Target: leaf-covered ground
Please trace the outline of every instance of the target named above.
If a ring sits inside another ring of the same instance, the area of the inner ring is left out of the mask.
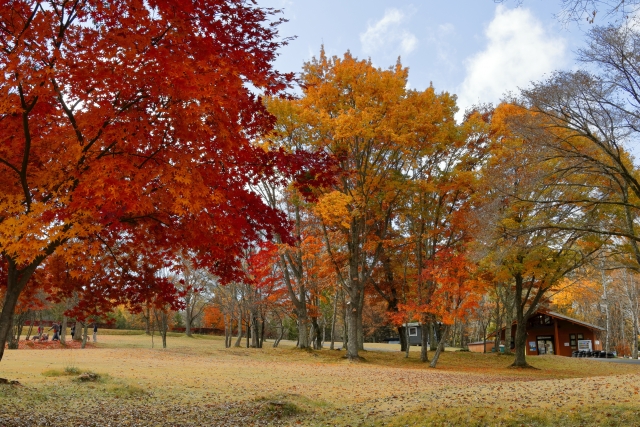
[[[516,370],[508,368],[510,357],[456,352],[445,352],[438,369],[433,370],[419,362],[417,351],[406,360],[400,352],[364,352],[365,362],[351,363],[342,358],[343,352],[326,350],[315,352],[294,350],[290,342],[274,350],[267,342],[264,349],[224,348],[222,340],[214,337],[168,337],[168,349],[157,348],[160,342],[143,335],[100,335],[96,347],[84,349],[69,348],[40,351],[25,349],[5,352],[5,357],[0,363],[0,377],[20,381],[20,386],[0,385],[0,426],[133,426],[350,425],[542,425],[640,425],[640,365],[624,365],[591,360],[548,356],[529,359],[538,370]],[[87,371],[99,374],[99,381],[78,382],[78,374]]]

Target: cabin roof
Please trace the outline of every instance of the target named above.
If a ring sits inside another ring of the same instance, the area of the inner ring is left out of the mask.
[[[545,311],[541,310],[537,312],[540,313],[545,314],[551,317],[569,321],[586,327],[592,329],[601,331],[605,331],[606,329],[590,323],[575,319],[559,313],[550,311]]]
[[[534,313],[532,317],[538,314],[544,314],[554,318],[560,319],[586,327],[593,330],[602,331],[606,331],[606,329],[590,323],[580,320],[555,312],[547,310],[543,308],[538,310]],[[492,332],[488,337],[495,336],[496,332]],[[513,320],[512,325],[517,324],[517,320]],[[504,326],[500,331],[505,330]]]

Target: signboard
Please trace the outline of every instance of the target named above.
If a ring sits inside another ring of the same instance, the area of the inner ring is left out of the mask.
[[[565,347],[569,347],[570,345],[570,343],[566,342],[564,344]]]
[[[529,344],[529,349],[531,352],[535,352],[537,349],[536,342],[534,341],[530,341]]]
[[[583,351],[592,351],[592,341],[590,340],[578,340],[578,350]]]

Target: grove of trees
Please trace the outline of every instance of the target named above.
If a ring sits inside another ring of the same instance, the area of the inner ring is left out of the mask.
[[[514,366],[526,367],[526,320],[543,307],[606,326],[606,347],[637,358],[640,308],[640,172],[632,154],[640,131],[640,31],[628,21],[590,28],[587,47],[578,53],[584,69],[555,73],[497,105],[477,105],[457,121],[456,96],[433,88],[408,89],[408,70],[400,61],[385,70],[348,53],[330,58],[322,48],[297,77],[299,96],[289,95],[295,77],[275,72],[272,61],[287,40],[278,37],[279,12],[241,0],[209,1],[14,1],[0,3],[0,330],[0,360],[6,344],[15,349],[26,324],[29,332],[43,316],[75,323],[78,340],[95,321],[159,331],[165,348],[170,327],[184,327],[187,336],[204,327],[224,332],[226,346],[262,347],[266,340],[294,339],[300,349],[342,346],[350,360],[361,359],[365,341],[399,337],[409,357],[408,323],[418,322],[422,331],[421,360],[435,366],[446,345],[463,347],[517,321]]]

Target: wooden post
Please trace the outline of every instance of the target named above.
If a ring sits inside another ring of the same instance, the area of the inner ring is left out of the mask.
[[[556,349],[554,350],[554,354],[557,355],[561,355],[559,354],[560,350],[560,339],[558,331],[558,320],[557,318],[553,318],[554,324],[554,328],[555,334],[554,332],[556,344]]]

